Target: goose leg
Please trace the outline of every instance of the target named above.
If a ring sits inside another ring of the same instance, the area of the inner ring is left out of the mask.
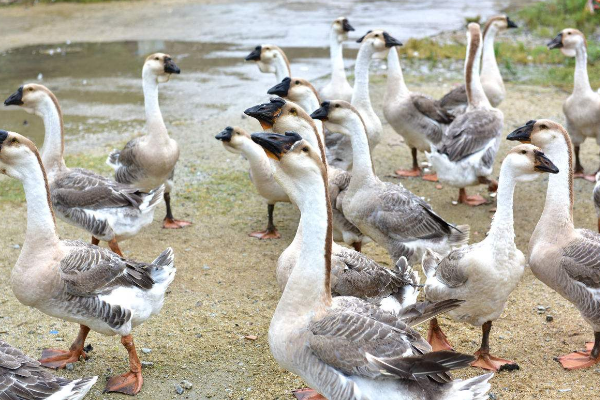
[[[170,201],[170,193],[164,193],[164,198],[166,205],[167,212],[163,222],[163,229],[179,229],[188,226],[193,224],[188,221],[178,220],[174,219],[171,208]]]
[[[106,385],[104,392],[117,392],[130,395],[135,395],[141,390],[143,383],[143,378],[141,372],[142,367],[139,359],[137,355],[132,335],[128,335],[121,338],[121,342],[128,352],[130,365],[130,371],[124,374],[110,378]]]
[[[253,232],[248,235],[259,239],[279,239],[281,236],[277,230],[274,224],[273,219],[274,208],[274,204],[268,204],[268,225],[266,230],[262,231]]]
[[[87,359],[88,357],[84,350],[84,344],[90,329],[86,326],[80,324],[80,329],[77,337],[68,350],[54,349],[44,349],[42,353],[42,357],[39,361],[41,365],[48,368],[59,369],[65,368],[67,364],[79,361],[80,357]]]
[[[587,180],[591,182],[595,182],[595,176],[593,175],[587,175],[584,173],[584,169],[581,164],[580,159],[579,152],[580,154],[580,146],[576,145],[578,146],[574,146],[575,160],[574,178],[581,178]]]
[[[519,369],[519,366],[515,362],[508,360],[495,357],[489,354],[489,336],[493,322],[489,321],[482,325],[482,340],[480,349],[474,354],[476,360],[470,365],[473,367],[478,367],[483,369],[492,371],[511,370]]]
[[[472,206],[476,206],[487,203],[487,200],[480,195],[468,196],[467,197],[466,191],[464,188],[460,188],[459,191],[458,203],[466,204],[467,205]]]
[[[293,390],[292,392],[294,396],[297,400],[325,400],[327,399],[314,390],[309,388],[303,388],[305,389],[301,389]]]
[[[123,255],[121,251],[117,241],[114,238],[108,242],[109,248],[115,253],[122,257],[123,257]]]
[[[362,246],[362,242],[353,242],[352,245],[355,251],[360,252],[361,252]],[[600,225],[600,222],[599,223]]]
[[[430,323],[427,340],[432,347],[433,351],[440,351],[445,350],[450,351],[454,351],[453,347],[448,341],[446,336],[441,329],[438,323],[437,318],[431,318]]]
[[[94,245],[98,246],[100,242],[100,240],[93,236],[92,235],[91,244]]]
[[[400,169],[395,171],[395,174],[400,177],[416,177],[420,175],[421,174],[421,170],[418,164],[417,159],[417,149],[415,148],[411,148],[412,159],[413,163],[412,169],[408,170],[400,170]]]
[[[570,370],[587,368],[600,362],[600,332],[595,332],[595,338],[594,342],[586,342],[586,351],[577,351],[567,355],[556,358],[564,369]]]

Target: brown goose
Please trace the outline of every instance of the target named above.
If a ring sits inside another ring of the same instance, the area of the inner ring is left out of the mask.
[[[287,77],[291,76],[290,64],[287,57],[282,49],[275,45],[269,44],[257,45],[254,50],[244,58],[247,61],[255,61],[261,73],[274,73],[278,82]]]

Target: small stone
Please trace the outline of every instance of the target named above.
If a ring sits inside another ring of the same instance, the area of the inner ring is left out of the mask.
[[[64,340],[64,338],[61,338],[59,337],[55,339],[56,341],[63,342]]]
[[[204,270],[208,270],[211,268],[209,266],[205,265],[202,267]]]
[[[74,370],[74,366],[73,363],[67,363],[65,367],[67,371],[72,371]]]
[[[15,244],[11,246],[13,247],[11,248],[16,249],[20,249],[20,245],[19,244]]]
[[[244,337],[245,339],[253,341],[257,340],[258,337],[255,335],[248,335]]]
[[[187,380],[183,380],[181,383],[181,386],[186,390],[191,390],[193,388],[193,384]]]
[[[203,302],[201,301],[197,301],[195,305],[197,307],[201,307],[203,304]]]
[[[537,310],[542,312],[546,311],[546,307],[542,306],[537,306]]]
[[[154,364],[153,362],[145,361],[141,361],[142,368],[153,368]]]
[[[196,336],[196,338],[201,338],[202,337],[202,333],[197,333]]]
[[[490,400],[497,400],[497,396],[493,393],[489,393],[488,395]]]
[[[149,348],[143,348],[141,349],[142,353],[147,354],[151,353],[152,350]]]
[[[490,193],[489,196],[493,198],[494,198],[498,195],[497,194],[496,192],[492,192],[494,193]]]
[[[178,395],[182,395],[184,393],[184,389],[179,385],[175,385],[175,390]]]
[[[553,320],[554,319],[552,315],[546,315],[546,322],[552,322]]]
[[[443,189],[443,185],[439,184],[436,184],[435,188],[439,190]]]
[[[454,205],[457,205],[459,203],[456,201],[452,201],[453,206]]]
[[[570,388],[566,388],[564,389],[560,389],[557,391],[563,393],[566,392],[570,392],[571,390]]]

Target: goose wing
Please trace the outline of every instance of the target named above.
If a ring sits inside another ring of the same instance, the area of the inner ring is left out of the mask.
[[[472,250],[473,246],[464,246],[452,251],[438,264],[435,275],[439,281],[440,281],[450,288],[455,288],[463,285],[468,281],[468,276],[461,262],[468,253]]]
[[[483,149],[492,141],[498,138],[502,130],[503,122],[498,112],[487,110],[474,110],[461,115],[454,120],[443,137],[438,148],[439,152],[447,155],[450,160],[454,162],[459,161]]]
[[[133,184],[144,177],[144,170],[138,165],[135,153],[139,143],[142,138],[141,137],[130,140],[118,154],[118,158],[117,163],[118,167],[115,172],[115,180],[118,182],[128,184]]]
[[[591,231],[582,229],[577,231],[582,236],[568,244],[564,249],[560,263],[562,268],[564,269],[570,278],[584,285],[589,288],[596,289],[600,289],[600,235]]]
[[[445,95],[440,99],[440,106],[445,108],[450,109],[461,106],[466,106],[468,102],[466,90],[466,86],[463,84],[453,89]]]
[[[412,100],[414,105],[418,111],[429,118],[438,122],[441,124],[449,124],[454,120],[454,116],[441,106],[439,102],[432,98],[421,94],[412,94]]]

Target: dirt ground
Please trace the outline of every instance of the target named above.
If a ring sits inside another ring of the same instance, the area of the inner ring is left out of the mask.
[[[266,98],[261,93],[248,95],[243,101],[199,120],[189,111],[189,116],[174,118],[165,111],[177,104],[178,99],[161,97],[165,119],[171,134],[180,144],[182,151],[173,203],[176,217],[193,220],[194,226],[182,230],[168,231],[159,229],[165,207],[157,211],[154,223],[137,237],[122,244],[127,256],[148,262],[169,245],[175,249],[177,274],[161,314],[135,330],[134,335],[138,349],[147,348],[150,352],[140,352],[140,359],[154,364],[144,370],[145,383],[138,399],[291,399],[290,390],[303,386],[302,380],[278,367],[270,355],[267,340],[268,325],[280,295],[273,275],[277,257],[292,239],[297,225],[298,211],[289,204],[276,205],[275,222],[283,236],[280,240],[262,241],[246,236],[249,231],[263,228],[266,223],[266,206],[248,180],[246,161],[225,151],[213,137],[227,125],[240,125],[252,131],[261,129],[255,121],[242,117],[243,109],[259,103]],[[507,308],[492,330],[491,345],[495,355],[517,361],[520,371],[499,373],[492,380],[492,393],[499,399],[598,399],[600,367],[581,371],[565,372],[552,358],[582,347],[594,335],[574,307],[537,280],[527,271],[520,285],[510,297]],[[26,213],[25,204],[6,202],[0,205],[0,218],[4,230],[0,256],[0,338],[36,357],[47,347],[67,348],[77,333],[77,326],[54,319],[18,303],[11,291],[8,280],[24,237]],[[507,84],[507,97],[501,107],[505,114],[505,135],[528,120],[545,117],[564,122],[560,105],[568,94],[554,89]],[[437,212],[455,224],[471,224],[471,241],[483,239],[493,214],[494,199],[490,197],[490,204],[474,208],[451,204],[458,192],[448,186],[438,191],[432,183],[410,178],[401,182],[417,194],[426,198]],[[122,396],[102,394],[105,378],[126,371],[126,354],[117,337],[105,337],[92,333],[87,341],[95,347],[88,362],[78,362],[72,371],[58,371],[60,375],[72,378],[98,374],[100,378],[87,399],[113,399]],[[547,181],[545,177],[535,182],[519,185],[515,197],[515,229],[517,246],[526,253],[528,240],[542,211]],[[373,156],[377,173],[384,179],[397,167],[410,165],[409,152],[397,134],[384,121],[384,136]],[[144,126],[139,119],[128,132],[111,138],[107,133],[97,136],[98,140],[81,137],[66,145],[68,154],[82,153],[99,157],[122,144]],[[578,179],[575,184],[575,222],[577,227],[596,229],[596,216],[591,198],[593,184]],[[458,351],[470,353],[478,349],[480,328],[454,323],[443,317],[441,321],[450,340]],[[591,172],[598,166],[598,146],[589,139],[582,148],[583,165]],[[408,80],[412,90],[438,96],[446,90],[437,82],[415,84]],[[381,113],[384,85],[380,78],[372,86],[372,98],[376,112]],[[387,253],[375,244],[368,244],[363,251],[383,264],[389,264]],[[80,231],[59,221],[58,226],[60,237],[90,239]],[[275,83],[273,77],[255,73],[256,82],[265,89]],[[174,387],[187,379],[194,387],[181,395],[177,395]],[[496,175],[503,156],[515,143],[503,142],[496,164]],[[479,370],[471,369],[457,372],[456,377],[468,377],[480,374]],[[487,196],[483,187],[469,190]],[[248,334],[257,336],[256,340],[244,339]],[[546,322],[546,315],[553,315],[553,322]]]

